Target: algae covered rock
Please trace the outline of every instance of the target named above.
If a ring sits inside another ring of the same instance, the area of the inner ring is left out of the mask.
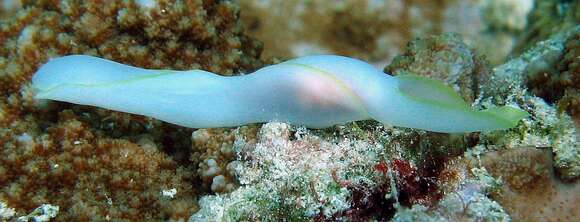
[[[352,191],[348,187],[361,183],[368,187],[373,187],[380,183],[381,174],[376,172],[372,166],[378,163],[382,146],[375,141],[353,141],[345,138],[337,141],[328,141],[302,129],[291,133],[291,126],[283,123],[268,123],[261,128],[256,143],[248,143],[242,138],[238,138],[236,142],[236,151],[239,157],[239,164],[236,170],[239,176],[241,187],[231,193],[222,195],[204,197],[201,201],[202,208],[190,218],[190,221],[287,220],[291,221],[308,220],[316,217],[329,219],[350,208]]]
[[[518,41],[514,48],[514,52],[517,54],[521,54],[539,42],[550,38],[554,33],[565,32],[577,26],[580,19],[580,2],[567,0],[535,0],[533,9],[530,11],[527,24],[522,34],[518,37]]]
[[[516,146],[550,147],[554,154],[554,165],[560,176],[565,179],[571,180],[580,176],[580,144],[577,138],[577,130],[571,117],[565,113],[557,111],[556,107],[547,103],[542,99],[533,95],[525,89],[526,78],[536,75],[540,71],[550,67],[555,67],[559,60],[566,52],[566,41],[580,31],[580,25],[567,31],[557,34],[547,40],[540,42],[520,56],[494,69],[493,81],[483,87],[483,97],[479,104],[484,106],[489,103],[500,104],[517,104],[532,115],[530,119],[525,121],[518,129],[513,129],[506,132],[491,132],[482,134],[483,139],[510,147]]]
[[[423,38],[418,38],[408,43],[405,53],[394,58],[392,63],[384,69],[385,72],[394,75],[409,73],[442,80],[459,92],[465,100],[472,102],[476,99],[479,93],[479,87],[490,82],[491,71],[489,64],[485,58],[477,53],[474,49],[464,43],[458,34],[451,33]]]
[[[544,99],[548,102],[553,104],[557,104],[559,110],[565,111],[577,120],[580,120],[580,58],[580,29],[568,35],[565,40],[563,52],[554,58],[554,60],[535,66],[533,70],[528,72],[525,79],[527,87],[531,89],[534,94]]]
[[[571,183],[560,180],[555,174],[553,170],[553,162],[550,150],[533,148],[515,148],[512,149],[496,151],[487,153],[481,156],[482,165],[489,170],[490,174],[497,178],[501,178],[503,185],[499,187],[497,191],[491,194],[492,198],[500,203],[506,210],[514,221],[545,221],[550,220],[573,221],[579,217],[577,211],[578,203],[580,203],[580,196],[576,195],[580,190],[580,183]]]

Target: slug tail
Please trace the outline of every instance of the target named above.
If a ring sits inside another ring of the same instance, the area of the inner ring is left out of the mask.
[[[480,111],[474,110],[450,87],[439,81],[415,75],[403,75],[395,77],[398,79],[398,91],[401,96],[397,103],[398,111],[395,113],[391,113],[394,125],[417,128],[431,131],[452,133],[463,132],[485,131],[512,128],[522,119],[530,115],[526,112],[514,107],[509,106],[495,107]]]
[[[436,106],[458,109],[469,109],[469,106],[452,88],[440,81],[416,75],[407,74],[395,77],[399,80],[399,91],[405,96],[411,99],[419,102]]]
[[[516,126],[518,122],[522,119],[530,116],[530,114],[518,108],[510,106],[503,106],[501,107],[495,107],[484,110],[478,112],[478,115],[483,115],[488,116],[496,120],[499,125],[503,125],[507,128],[511,128]]]

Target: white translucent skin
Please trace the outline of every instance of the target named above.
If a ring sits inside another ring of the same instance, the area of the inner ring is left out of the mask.
[[[185,71],[172,71],[148,70],[129,66],[94,57],[78,55],[54,59],[40,68],[33,78],[33,85],[39,89],[38,98],[56,100],[101,107],[108,109],[149,116],[172,123],[193,128],[202,128],[235,126],[258,122],[277,121],[289,122],[315,128],[321,128],[341,123],[368,118],[359,99],[345,86],[341,86],[333,76],[319,74],[314,70],[294,65],[281,65],[265,67],[249,75],[226,77],[199,70]],[[154,76],[148,79],[138,77]]]
[[[347,122],[373,118],[384,123],[439,132],[467,132],[505,128],[489,117],[479,117],[474,111],[456,110],[434,106],[415,101],[401,95],[399,88],[400,81],[396,78],[383,73],[365,62],[347,57],[327,55],[301,57],[275,65],[265,67],[253,73],[241,76],[225,77],[201,70],[183,71],[159,70],[150,70],[133,67],[90,56],[74,55],[53,59],[43,65],[33,77],[33,85],[38,90],[37,99],[48,99],[101,107],[113,110],[149,116],[178,125],[195,128],[229,127],[253,123],[273,121],[287,122],[312,128],[322,128]]]

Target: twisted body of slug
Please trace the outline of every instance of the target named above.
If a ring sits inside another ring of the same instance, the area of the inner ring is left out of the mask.
[[[392,77],[359,60],[338,56],[326,55],[302,57],[266,67],[248,75],[225,77],[201,70],[183,71],[141,69],[90,56],[74,55],[51,60],[40,68],[33,78],[33,85],[38,91],[37,98],[64,101],[79,104],[96,106],[119,111],[149,116],[186,127],[201,128],[236,126],[257,122],[282,121],[314,128],[322,128],[342,123],[370,118],[397,126],[416,128],[439,132],[464,132],[503,129],[512,127],[528,114],[516,108],[504,107],[483,111],[474,111],[450,88],[437,81],[415,76]]]

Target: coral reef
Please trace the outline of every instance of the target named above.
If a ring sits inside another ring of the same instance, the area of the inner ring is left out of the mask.
[[[11,8],[0,7],[0,216],[0,220],[101,220],[230,221],[245,220],[330,221],[351,220],[439,221],[580,220],[577,210],[580,172],[580,145],[576,128],[568,113],[578,120],[578,46],[580,26],[576,26],[578,2],[538,0],[528,22],[526,18],[533,0],[429,1],[367,1],[348,0],[330,4],[320,1],[240,1],[240,6],[230,1],[86,1],[24,1]],[[227,129],[186,129],[144,117],[83,106],[34,100],[29,79],[39,66],[51,58],[72,53],[94,55],[141,67],[165,69],[204,69],[228,75],[251,71],[262,65],[260,43],[245,35],[240,15],[253,35],[265,40],[267,57],[288,57],[315,52],[337,53],[367,59],[381,67],[401,52],[385,70],[395,75],[407,72],[444,80],[478,109],[504,105],[517,106],[532,114],[515,128],[501,131],[464,134],[442,134],[394,127],[373,121],[361,121],[319,130],[311,130],[282,123],[271,123]],[[525,53],[492,70],[489,64],[502,64],[521,31],[522,35],[515,52],[531,46]],[[454,34],[424,37],[452,30],[463,35],[463,39]],[[545,39],[555,31],[564,31],[534,45],[528,43]]]
[[[533,0],[493,0],[471,1],[442,0],[436,1],[414,1],[392,0],[383,1],[365,0],[346,0],[331,4],[321,1],[282,0],[264,1],[241,0],[242,18],[248,26],[250,34],[265,42],[265,57],[293,57],[311,54],[332,53],[360,58],[376,63],[382,67],[403,50],[406,43],[416,37],[447,32],[456,32],[462,34],[468,43],[487,55],[493,64],[501,64],[510,52],[516,36],[521,32],[527,23],[527,15],[533,4]]]
[[[415,39],[409,43],[404,53],[394,58],[392,63],[385,67],[385,72],[396,75],[409,73],[442,80],[458,92],[467,101],[471,103],[477,99],[482,85],[489,83],[492,72],[488,61],[475,50],[464,43],[459,35],[451,33]],[[462,155],[466,148],[474,146],[479,141],[479,133],[474,133],[459,135],[434,133],[428,132],[410,131],[393,137],[394,141],[404,148],[404,153],[409,153],[405,157],[419,163],[429,163],[430,161],[445,162],[454,157]],[[430,166],[436,171],[441,171],[440,167]]]
[[[243,27],[239,19],[239,6],[229,1],[103,1],[21,1],[19,8],[0,21],[0,161],[0,200],[20,215],[46,203],[61,207],[56,220],[86,219],[103,220],[175,220],[186,218],[197,209],[197,194],[195,172],[189,160],[192,130],[175,126],[145,117],[82,106],[33,100],[34,91],[29,84],[30,78],[39,66],[51,58],[69,54],[85,54],[98,56],[133,65],[151,68],[191,69],[200,68],[230,75],[252,70],[261,65],[261,44],[243,34]]]
[[[570,37],[576,32],[573,28],[570,32],[558,35],[523,55],[496,69],[493,75],[484,67],[486,78],[478,87],[483,90],[483,97],[477,94],[475,104],[487,106],[494,104],[518,104],[531,112],[533,117],[517,128],[506,132],[488,132],[477,135],[478,144],[487,144],[483,151],[481,145],[472,148],[474,153],[484,153],[498,149],[504,154],[489,153],[482,157],[483,166],[491,170],[491,174],[497,178],[505,178],[506,185],[502,186],[500,191],[491,193],[494,200],[506,207],[506,212],[515,219],[523,220],[546,220],[550,218],[559,218],[566,220],[579,217],[573,213],[577,201],[572,193],[579,188],[577,184],[571,185],[564,184],[552,174],[551,155],[539,157],[534,153],[545,152],[536,149],[551,148],[555,154],[556,167],[561,177],[570,180],[578,177],[579,148],[573,123],[565,114],[559,114],[554,107],[547,104],[537,97],[531,96],[523,90],[524,76],[537,70],[539,66],[543,68],[553,66],[563,51],[569,53]],[[410,44],[410,52],[396,58],[386,70],[396,74],[400,72],[412,72],[445,80],[448,76],[439,76],[436,72],[444,72],[450,65],[460,65],[463,60],[459,59],[446,60],[447,57],[456,58],[459,50],[446,50],[451,45],[434,44],[435,40],[444,43],[449,40],[442,37],[435,38],[419,39]],[[448,195],[439,202],[436,213],[425,210],[419,206],[403,211],[399,210],[394,220],[406,216],[425,216],[430,219],[444,219],[453,214],[440,209],[452,195]],[[476,160],[470,160],[470,164],[455,168],[466,169],[479,167]],[[466,179],[465,174],[449,171],[441,174]],[[465,201],[465,195],[459,190],[446,190],[445,193],[454,192]],[[474,86],[469,84],[459,85],[458,90]],[[547,184],[544,190],[531,185]],[[538,212],[528,213],[529,209],[542,209]],[[518,147],[535,147],[529,150],[518,149]],[[439,186],[443,188],[456,187],[448,184]],[[522,187],[528,191],[513,192]],[[471,74],[470,80],[479,76]],[[561,63],[570,63],[570,60],[565,60]],[[440,182],[448,181],[440,177]],[[522,202],[535,204],[522,205]],[[547,188],[552,191],[546,193]]]
[[[386,72],[396,74],[408,72],[444,80],[462,94],[464,98],[475,102],[479,106],[489,106],[511,104],[522,106],[533,115],[532,120],[510,134],[499,132],[488,134],[484,133],[481,137],[490,143],[498,145],[517,146],[553,147],[555,154],[556,166],[563,178],[571,179],[580,175],[580,149],[576,138],[574,126],[568,116],[558,114],[554,108],[536,97],[524,92],[526,78],[541,78],[546,75],[542,70],[560,68],[568,70],[562,72],[561,80],[546,87],[545,81],[536,80],[538,89],[533,91],[544,90],[551,92],[556,90],[577,87],[574,83],[578,78],[574,59],[577,52],[574,46],[580,27],[556,36],[552,39],[541,43],[535,48],[501,66],[492,74],[487,62],[472,49],[465,45],[457,36],[450,34],[414,40],[409,45],[406,53],[395,58],[391,64],[385,68]],[[573,105],[574,95],[565,104]],[[550,78],[558,79],[558,76]]]

